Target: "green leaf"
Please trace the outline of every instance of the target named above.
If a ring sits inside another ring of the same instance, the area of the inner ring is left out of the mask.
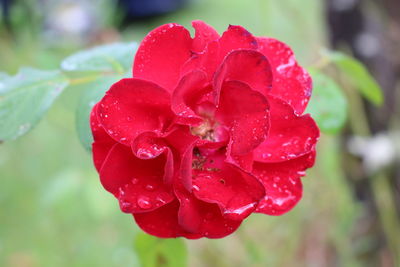
[[[142,233],[136,235],[134,244],[136,253],[139,257],[141,263],[143,267],[182,267],[187,266],[187,250],[184,242],[181,238],[171,239],[162,239]]]
[[[62,61],[61,66],[62,70],[70,72],[86,71],[109,72],[122,74],[132,66],[134,56],[136,52],[138,45],[132,42],[133,43],[117,43],[99,46],[91,49],[79,52],[68,57]]]
[[[61,63],[61,67],[64,71],[71,72],[71,75],[77,74],[81,76],[82,73],[91,74],[86,77],[78,77],[74,81],[79,83],[79,87],[83,90],[76,114],[76,125],[79,138],[85,149],[90,151],[93,140],[90,128],[89,121],[90,112],[94,104],[99,101],[112,84],[116,82],[125,76],[130,76],[133,59],[137,49],[137,43],[117,43],[113,44],[100,46],[85,51],[79,52],[67,58]]]
[[[67,78],[59,71],[45,71],[28,68],[22,68],[15,76],[6,78],[0,81],[0,140],[10,140],[15,139],[26,133],[36,125],[53,103],[58,96],[69,83]]]
[[[80,87],[84,87],[78,106],[76,114],[76,126],[79,138],[82,144],[86,150],[90,151],[93,140],[90,127],[89,119],[91,110],[94,105],[104,96],[105,92],[109,89],[112,84],[116,82],[123,77],[114,75],[112,76],[107,76],[101,77],[91,82],[80,86]]]
[[[326,133],[333,134],[337,133],[342,128],[346,121],[347,117],[347,99],[338,85],[330,78],[319,71],[309,70],[310,73],[313,79],[313,91],[311,99],[306,110],[306,112],[310,113],[315,120],[321,131]]]
[[[341,71],[341,72],[349,81],[354,87],[358,89],[363,96],[368,100],[377,106],[381,105],[384,101],[382,91],[379,85],[366,68],[361,62],[356,59],[339,52],[328,52],[327,55],[332,62],[334,62]]]

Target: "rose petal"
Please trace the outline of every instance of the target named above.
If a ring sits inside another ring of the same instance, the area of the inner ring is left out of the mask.
[[[214,80],[214,87],[218,96],[218,94],[224,81],[234,80],[243,82],[250,86],[254,90],[258,91],[265,95],[271,90],[272,82],[272,73],[270,65],[266,57],[258,51],[252,50],[235,50],[228,54],[217,71]]]
[[[220,50],[218,41],[212,41],[206,46],[205,50],[201,53],[195,54],[182,66],[181,71],[181,76],[193,71],[198,70],[202,71],[207,74],[207,78],[210,82],[214,73],[220,63],[219,58],[219,50]]]
[[[222,124],[229,126],[231,130],[232,147],[230,151],[234,154],[244,154],[248,153],[264,141],[268,133],[269,121],[268,111],[269,107],[268,103],[265,97],[260,93],[251,89],[249,86],[241,82],[235,81],[224,82],[221,90],[219,106],[215,115],[217,120]]]
[[[135,78],[139,78],[151,81],[156,83],[170,92],[174,89],[178,82],[180,75],[181,66],[191,57],[191,52],[192,40],[189,31],[182,26],[177,24],[170,23],[159,27],[150,32],[144,39],[139,47],[135,57],[133,68],[133,75]]]
[[[193,38],[192,49],[193,52],[201,52],[205,49],[207,44],[212,41],[219,39],[220,36],[214,28],[200,20],[196,20],[192,22],[192,25],[195,30],[195,37]]]
[[[206,75],[203,71],[196,70],[185,75],[180,81],[177,87],[174,91],[172,95],[171,106],[176,115],[182,118],[186,119],[178,122],[185,122],[190,125],[194,125],[202,122],[202,118],[196,114],[194,109],[197,102],[207,91],[206,87],[207,83]]]
[[[253,159],[253,153],[252,151],[246,154],[240,154],[242,155],[234,154],[232,152],[232,139],[231,141],[228,145],[227,150],[226,157],[225,161],[239,167],[240,168],[250,173],[252,172],[253,164],[254,160]]]
[[[219,40],[220,48],[219,58],[221,63],[223,58],[229,53],[234,50],[243,49],[257,49],[258,45],[255,37],[249,32],[241,26],[235,25],[230,25]]]
[[[134,140],[131,145],[132,150],[135,155],[136,156],[141,159],[150,159],[155,158],[162,154],[167,148],[167,146],[164,141],[160,136],[153,132],[146,132],[139,134]]]
[[[258,50],[267,57],[271,65],[273,72],[273,84],[271,94],[278,97],[287,102],[292,106],[297,114],[302,114],[307,106],[312,90],[312,81],[310,76],[305,69],[298,65],[293,52],[287,45],[277,40],[271,38],[257,37],[258,46]]]
[[[291,106],[278,98],[270,96],[268,100],[270,104],[270,127],[267,139],[254,150],[254,160],[264,162],[279,162],[298,157],[308,153],[313,150],[319,137],[319,130],[316,124],[309,114],[299,116],[295,114]]]
[[[154,159],[144,160],[135,157],[129,148],[121,144],[115,144],[111,150],[104,163],[100,173],[100,180],[105,189],[113,194],[119,199],[121,210],[128,213],[143,212],[153,210],[172,201],[174,197],[170,190],[163,182],[164,170],[166,159],[165,157],[159,157]]]
[[[185,74],[196,69],[200,69],[206,73],[209,80],[213,78],[215,72],[227,54],[234,50],[243,49],[257,49],[257,42],[254,36],[241,26],[230,25],[228,28],[218,40],[209,42],[207,46],[203,52],[195,55],[183,65],[181,73]]]
[[[100,102],[97,111],[97,115],[100,122],[109,135],[118,142],[129,146],[136,136],[145,131],[152,131],[159,132],[166,127],[173,117],[170,107],[170,96],[166,91],[157,85],[146,81],[132,78],[130,79],[123,79],[113,85]]]
[[[137,157],[141,159],[150,159],[155,158],[159,156],[164,153],[166,157],[166,161],[164,169],[164,180],[165,184],[170,185],[172,182],[174,168],[173,163],[174,165],[173,155],[170,148],[167,145],[164,139],[158,135],[153,132],[144,132],[136,137],[132,143],[131,147],[133,154]]]
[[[266,195],[259,203],[256,212],[264,213],[270,215],[280,215],[286,213],[294,207],[302,197],[302,184],[300,178],[305,175],[304,171],[308,168],[313,166],[315,158],[315,151],[293,160],[277,163],[267,163],[255,162],[253,172],[258,179],[262,182],[265,188]]]
[[[96,169],[99,173],[102,165],[113,145],[116,144],[115,140],[110,137],[99,122],[96,115],[97,111],[98,103],[92,109],[90,116],[90,124],[92,133],[94,140],[92,147],[93,161]]]
[[[240,226],[241,222],[240,220],[231,220],[224,217],[216,204],[207,203],[197,199],[190,194],[183,190],[174,190],[180,202],[180,206],[178,214],[178,221],[182,228],[189,232],[195,233],[208,238],[221,238],[230,234],[236,230]]]
[[[204,170],[194,170],[193,177],[193,191],[195,196],[199,199],[209,203],[214,203],[218,205],[226,218],[234,220],[243,220],[254,211],[259,201],[265,194],[262,184],[253,176],[232,165],[226,163],[222,165],[222,169],[214,168],[210,168],[206,165],[204,166]]]
[[[191,161],[191,155],[194,144],[198,141],[199,137],[195,136],[191,134],[188,126],[177,125],[173,127],[170,131],[164,134],[160,135],[150,132],[143,133],[136,138],[132,144],[132,152],[140,158],[147,159],[157,157],[163,153],[167,155],[167,161],[165,167],[165,171],[164,180],[166,184],[171,184],[173,175],[174,169],[178,170],[180,169],[182,174],[187,173],[189,168],[190,172],[188,161]],[[182,177],[186,177],[187,188],[191,188],[191,175],[182,175]]]
[[[155,210],[150,212],[133,214],[136,222],[142,230],[149,234],[162,238],[171,238],[178,237],[182,236],[191,239],[196,239],[202,237],[202,235],[198,233],[191,233],[184,230],[178,223],[178,215],[179,203],[176,199],[174,201]]]
[[[187,189],[191,189],[192,184],[191,169],[191,164],[192,154],[193,148],[199,137],[192,135],[189,130],[189,127],[185,126],[180,126],[177,130],[172,132],[165,138],[172,149],[174,151],[176,164],[175,167],[179,172],[181,180],[180,183],[182,183]]]

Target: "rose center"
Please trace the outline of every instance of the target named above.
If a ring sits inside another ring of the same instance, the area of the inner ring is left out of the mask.
[[[200,137],[204,140],[215,141],[215,133],[214,128],[210,121],[209,120],[205,120],[203,123],[198,126],[192,127],[191,128],[191,132],[192,134]]]

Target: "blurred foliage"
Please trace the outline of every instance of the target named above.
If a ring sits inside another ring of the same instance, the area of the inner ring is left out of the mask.
[[[68,79],[59,71],[40,71],[29,68],[22,68],[16,76],[6,78],[0,81],[0,95],[1,99],[0,104],[0,140],[7,140],[14,139],[28,132],[41,118],[44,114],[51,106],[54,101],[68,84]]]
[[[143,267],[156,267],[160,266],[171,267],[183,267],[187,265],[187,250],[184,242],[182,238],[170,239],[162,239],[148,235],[144,233],[140,233],[135,236],[134,248],[138,256]]]
[[[171,266],[181,266],[186,254],[183,242],[188,245],[188,266],[377,266],[376,262],[368,262],[365,257],[377,243],[370,235],[363,235],[363,229],[368,228],[367,222],[362,220],[366,210],[354,198],[343,170],[339,136],[323,136],[319,142],[317,163],[304,179],[304,197],[297,207],[286,215],[277,217],[255,214],[245,221],[237,233],[221,240],[159,240],[142,234],[135,225],[132,217],[120,212],[117,201],[102,189],[88,153],[80,146],[75,129],[76,124],[81,141],[87,149],[92,139],[88,135],[88,115],[91,107],[114,80],[120,79],[129,67],[130,57],[111,53],[117,60],[102,60],[101,47],[68,57],[61,66],[71,84],[57,100],[35,130],[15,141],[3,143],[0,148],[0,212],[2,220],[0,226],[0,266],[157,266],[158,255]],[[56,38],[45,34],[49,23],[49,7],[40,6],[34,1],[20,0],[11,13],[12,33],[2,24],[0,28],[0,83],[9,78],[3,71],[12,75],[23,65],[43,69],[58,69],[63,58],[82,47],[117,40],[140,41],[147,32],[163,23],[176,22],[190,28],[190,22],[195,19],[204,20],[221,32],[230,24],[240,24],[256,35],[265,35],[280,39],[292,47],[302,65],[317,67],[312,73],[315,84],[315,100],[321,97],[324,101],[311,100],[309,111],[315,115],[325,110],[328,117],[319,120],[320,129],[336,134],[344,124],[346,102],[339,87],[355,86],[369,99],[378,104],[382,102],[382,98],[373,81],[360,64],[342,55],[334,60],[351,81],[336,83],[335,76],[327,77],[332,73],[314,64],[320,57],[318,50],[326,45],[322,1],[314,0],[297,1],[247,0],[202,0],[192,1],[186,8],[167,15],[133,23],[119,33],[112,23],[120,23],[119,14],[110,1],[102,0],[99,5],[89,0],[83,2],[94,8],[98,18],[96,30],[87,36]],[[393,218],[387,210],[386,215],[390,236]],[[175,258],[179,253],[183,253],[181,258]],[[353,97],[348,104],[353,106]],[[333,101],[325,101],[327,96]]]
[[[363,64],[357,60],[342,53],[338,52],[328,52],[325,56],[331,61],[337,65],[344,75],[350,82],[352,86],[359,90],[362,95],[367,99],[376,105],[382,105],[384,100],[382,90],[378,84]]]
[[[310,69],[309,71],[313,81],[313,93],[305,113],[310,113],[317,123],[322,132],[334,134],[342,129],[347,119],[347,101],[346,97],[337,83],[333,80],[318,70]]]

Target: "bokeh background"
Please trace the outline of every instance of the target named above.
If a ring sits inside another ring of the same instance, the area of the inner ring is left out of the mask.
[[[400,165],[399,161],[400,123],[400,1],[394,0],[187,0],[1,0],[0,49],[0,70],[14,75],[22,65],[46,69],[58,68],[61,60],[73,52],[92,46],[119,41],[140,41],[148,31],[163,23],[176,22],[190,28],[191,20],[200,18],[221,32],[230,24],[242,25],[255,35],[263,35],[281,39],[293,48],[301,64],[306,67],[313,66],[320,61],[320,50],[324,48],[341,50],[363,61],[381,86],[386,98],[382,107],[375,107],[361,99],[359,95],[349,93],[348,123],[339,135],[322,135],[318,148],[318,161],[304,179],[304,198],[289,214],[277,217],[254,214],[247,219],[236,233],[224,239],[187,241],[189,266],[400,266]],[[75,113],[81,89],[72,87],[65,91],[35,129],[16,141],[5,142],[0,145],[0,266],[20,267],[53,266],[141,266],[133,245],[134,236],[139,231],[131,216],[122,213],[113,197],[102,189],[91,161],[91,155],[80,145],[75,128]]]

